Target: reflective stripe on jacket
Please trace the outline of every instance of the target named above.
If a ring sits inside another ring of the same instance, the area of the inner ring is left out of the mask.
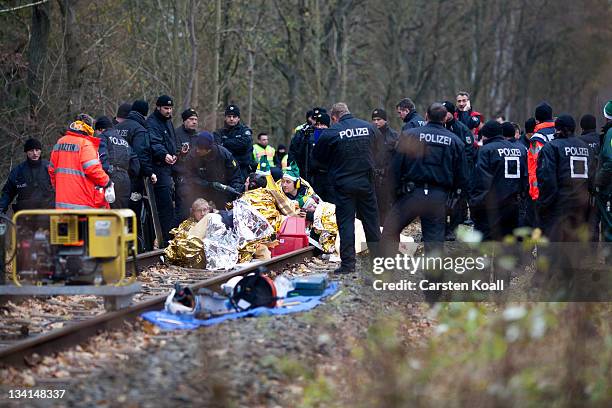
[[[67,131],[66,135],[59,139],[53,148],[50,159],[49,172],[51,182],[56,191],[56,209],[81,209],[106,207],[100,198],[102,193],[96,190],[95,186],[106,187],[109,183],[109,177],[104,171],[100,162],[98,153],[99,139],[81,134],[73,131]]]
[[[543,146],[549,141],[554,139],[554,122],[547,121],[540,123],[535,127],[533,135],[530,140],[530,146],[527,157],[528,161],[529,191],[532,200],[537,200],[539,196],[539,191],[536,172],[539,153]]]

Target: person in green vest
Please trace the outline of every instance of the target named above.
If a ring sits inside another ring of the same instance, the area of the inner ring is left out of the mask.
[[[262,156],[266,156],[269,164],[274,162],[275,150],[272,146],[269,146],[269,138],[267,134],[262,132],[258,134],[257,138],[257,142],[253,146],[253,155],[255,162],[259,163]]]
[[[602,223],[603,240],[606,242],[612,242],[612,148],[612,99],[605,104],[603,112],[606,119],[606,123],[602,129],[599,162],[595,180],[595,186],[597,193],[596,203],[601,215]]]

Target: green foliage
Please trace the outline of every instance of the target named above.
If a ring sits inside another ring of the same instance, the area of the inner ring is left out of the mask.
[[[448,303],[437,306],[431,313],[437,324],[425,346],[417,350],[412,346],[406,344],[396,317],[385,317],[368,329],[367,340],[353,348],[352,355],[365,375],[355,375],[350,381],[358,385],[350,393],[362,406],[523,406],[528,407],[551,406],[605,406],[612,402],[611,380],[612,346],[611,304],[520,303],[501,306],[479,303]]]

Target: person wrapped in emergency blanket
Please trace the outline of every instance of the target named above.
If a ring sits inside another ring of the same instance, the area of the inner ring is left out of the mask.
[[[165,251],[167,259],[174,264],[187,267],[205,267],[212,270],[231,269],[238,263],[248,262],[254,259],[270,259],[270,249],[276,245],[275,237],[286,217],[303,216],[309,221],[323,251],[330,253],[335,251],[334,245],[338,230],[335,220],[335,205],[320,201],[310,186],[303,179],[306,194],[302,194],[299,198],[282,188],[282,179],[277,185],[270,174],[252,173],[247,179],[245,193],[238,199],[227,205],[229,209],[216,212],[201,210],[192,206],[192,216],[171,232],[175,236]]]

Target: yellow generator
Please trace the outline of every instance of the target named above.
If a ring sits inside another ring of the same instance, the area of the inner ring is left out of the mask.
[[[16,250],[12,265],[12,274],[15,284],[43,284],[61,282],[68,284],[126,284],[126,261],[131,257],[136,258],[137,244],[136,218],[133,211],[128,209],[114,210],[92,209],[90,210],[26,210],[17,212],[12,218],[15,225],[13,236]],[[135,278],[135,268],[130,277]]]

